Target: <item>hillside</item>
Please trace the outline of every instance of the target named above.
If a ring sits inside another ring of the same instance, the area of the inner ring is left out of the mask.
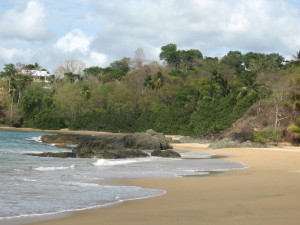
[[[198,49],[179,50],[175,44],[169,44],[161,47],[160,59],[165,63],[151,62],[147,61],[138,54],[134,59],[126,58],[112,62],[108,67],[103,68],[98,66],[85,68],[79,71],[77,65],[83,65],[76,61],[66,61],[57,69],[60,73],[50,79],[48,83],[36,82],[25,75],[18,74],[19,69],[14,64],[7,64],[1,73],[4,96],[2,106],[9,116],[4,118],[3,123],[18,126],[46,129],[56,129],[67,128],[75,130],[88,130],[120,132],[138,132],[150,129],[167,134],[174,134],[195,136],[208,133],[222,136],[245,130],[254,131],[256,140],[263,141],[270,138],[274,141],[284,138],[282,134],[288,134],[287,129],[291,124],[295,124],[299,115],[300,89],[300,66],[297,60],[286,64],[283,57],[275,53],[267,54],[250,52],[245,54],[237,51],[231,51],[221,59],[204,56]]]

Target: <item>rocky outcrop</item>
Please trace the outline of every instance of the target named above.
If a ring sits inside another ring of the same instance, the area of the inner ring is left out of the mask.
[[[253,142],[253,132],[250,130],[244,130],[244,131],[232,133],[229,135],[219,140],[215,141],[209,145],[209,147],[214,149],[227,148],[239,148],[243,147],[252,148],[264,148],[271,147],[265,143],[255,142]]]
[[[42,142],[54,143],[58,143],[77,144],[77,146],[72,150],[72,154],[69,154],[69,157],[74,157],[89,158],[93,157],[114,159],[119,158],[125,158],[148,157],[149,155],[141,150],[157,150],[159,151],[169,149],[173,147],[169,144],[169,140],[162,134],[156,132],[152,130],[147,130],[146,132],[130,134],[122,137],[118,136],[110,135],[93,136],[87,135],[59,134],[60,135],[46,135],[41,138]],[[158,152],[161,154],[161,157],[181,157],[178,153],[171,151]],[[56,157],[54,156],[60,157],[60,155],[52,152],[51,156]],[[38,156],[49,156],[49,154],[42,153]]]
[[[210,143],[216,140],[218,138],[213,134],[201,134],[203,135],[193,136],[184,136],[179,139],[179,142],[182,143],[194,143],[205,144]]]
[[[41,137],[41,141],[47,143],[56,143],[73,144],[78,144],[83,141],[87,139],[96,139],[96,137],[94,136],[85,135],[71,134],[58,134],[56,135],[45,135]]]
[[[163,157],[172,158],[180,158],[181,156],[180,154],[172,150],[154,150],[153,152],[152,150],[151,156]]]
[[[255,142],[249,141],[250,140],[243,142],[231,141],[224,139],[226,140],[222,140],[214,142],[209,145],[209,147],[213,149],[230,148],[244,148],[242,147],[249,148],[263,148],[272,147],[264,143]]]
[[[58,152],[60,153],[54,152],[47,152],[43,153],[25,153],[24,155],[36,156],[45,157],[50,157],[67,158],[75,158],[76,156],[76,154],[71,152]]]
[[[72,152],[76,154],[76,157],[87,158],[93,157],[102,158],[116,159],[119,158],[131,158],[144,157],[148,157],[149,155],[137,149],[127,149],[122,146],[118,141],[100,140],[96,140],[92,141],[89,141],[80,143],[76,148],[74,148]]]
[[[119,140],[122,145],[126,148],[140,149],[145,150],[159,150],[172,149],[172,147],[169,143],[165,136],[161,133],[156,132],[152,130],[147,130],[146,132],[136,133],[124,136],[124,137]]]

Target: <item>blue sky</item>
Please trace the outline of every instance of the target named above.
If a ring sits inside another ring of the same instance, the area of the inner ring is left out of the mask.
[[[178,0],[75,0],[1,0],[0,7],[0,69],[4,64],[21,62],[27,64],[36,62],[52,72],[63,60],[76,60],[84,62],[88,66],[106,66],[115,60],[125,57],[133,57],[136,48],[142,48],[148,60],[157,60],[161,46],[171,43],[176,43],[179,49],[198,49],[206,56],[213,56],[222,57],[231,50],[263,52],[267,53],[276,52],[290,59],[300,48],[300,0],[190,0],[186,1]]]

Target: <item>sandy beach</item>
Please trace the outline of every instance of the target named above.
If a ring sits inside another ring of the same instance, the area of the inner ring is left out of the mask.
[[[77,212],[68,217],[50,221],[34,223],[36,225],[97,225],[101,224],[112,225],[144,225],[160,224],[167,225],[185,224],[190,225],[217,225],[222,224],[239,225],[270,224],[274,225],[299,224],[300,216],[300,148],[291,147],[268,149],[230,149],[212,150],[201,144],[174,144],[174,149],[212,153],[221,156],[226,156],[228,160],[240,162],[250,166],[246,169],[236,170],[224,174],[213,176],[158,179],[139,179],[122,181],[124,184],[166,190],[168,194],[153,198],[130,201],[111,207]]]
[[[169,225],[185,224],[190,225],[222,225],[226,224],[235,225],[256,225],[260,224],[285,225],[298,225],[300,220],[300,147],[287,146],[279,148],[258,149],[248,148],[241,148],[213,150],[202,144],[173,144],[174,149],[181,150],[212,153],[218,156],[224,156],[226,160],[243,163],[250,167],[243,169],[235,170],[225,173],[212,176],[206,176],[160,179],[146,179],[124,180],[118,181],[125,185],[133,185],[148,188],[161,189],[167,191],[163,196],[139,200],[128,201],[118,205],[110,207],[76,212],[67,217],[43,222],[33,223],[35,225],[98,225],[102,224],[109,225],[152,225],[156,224]],[[89,132],[79,131],[75,133],[85,133],[97,135],[98,132]],[[25,129],[25,131],[38,131],[40,130]]]

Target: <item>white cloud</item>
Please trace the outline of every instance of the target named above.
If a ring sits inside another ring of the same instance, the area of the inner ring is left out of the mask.
[[[177,43],[179,48],[196,48],[202,51],[206,54],[215,55],[220,49],[224,49],[248,51],[277,52],[285,54],[295,51],[293,48],[300,48],[299,44],[291,47],[291,43],[298,43],[299,38],[296,38],[300,32],[300,27],[297,25],[300,18],[299,11],[294,9],[285,2],[280,0],[271,1],[265,0],[243,0],[239,1],[231,0],[192,0],[188,1],[174,0],[141,1],[133,0],[126,1],[111,1],[108,3],[101,1],[93,1],[95,11],[94,16],[99,17],[107,24],[106,28],[100,31],[93,44],[95,48],[115,57],[126,56],[138,47],[149,48],[155,48],[170,43]]]
[[[290,0],[238,0],[190,0],[186,1],[178,0],[113,0],[107,1],[87,0],[11,0],[11,4],[5,8],[0,9],[0,64],[20,61],[26,63],[38,62],[47,69],[52,70],[63,60],[77,60],[82,61],[89,66],[107,66],[110,62],[126,57],[133,57],[136,48],[143,48],[146,56],[150,60],[158,60],[161,46],[171,43],[176,43],[180,49],[199,49],[206,56],[222,56],[231,50],[265,52],[277,52],[285,56],[295,54],[300,48],[300,29],[299,25],[300,17],[300,6],[296,4],[290,5]],[[51,35],[50,27],[57,36]]]
[[[40,40],[47,39],[52,36],[51,31],[47,28],[46,21],[46,15],[44,7],[37,1],[29,1],[25,9],[21,11],[14,9],[8,10],[3,13],[0,17],[0,37],[13,38],[17,38],[27,40]]]
[[[7,64],[8,63],[14,62],[14,63],[23,61],[24,57],[24,56],[30,58],[31,58],[32,54],[32,51],[29,49],[25,49],[9,48],[1,47],[0,45],[0,63],[3,62],[3,64]]]
[[[91,43],[92,38],[87,36],[87,35],[80,30],[79,29],[75,29],[58,40],[56,44],[54,46],[62,51],[69,52],[78,51],[82,53],[86,53],[89,49],[90,41]]]
[[[94,52],[96,51],[91,51],[87,59],[84,60],[84,61],[87,66],[87,67],[94,66],[105,66],[105,65],[107,62],[107,56],[105,54]]]

